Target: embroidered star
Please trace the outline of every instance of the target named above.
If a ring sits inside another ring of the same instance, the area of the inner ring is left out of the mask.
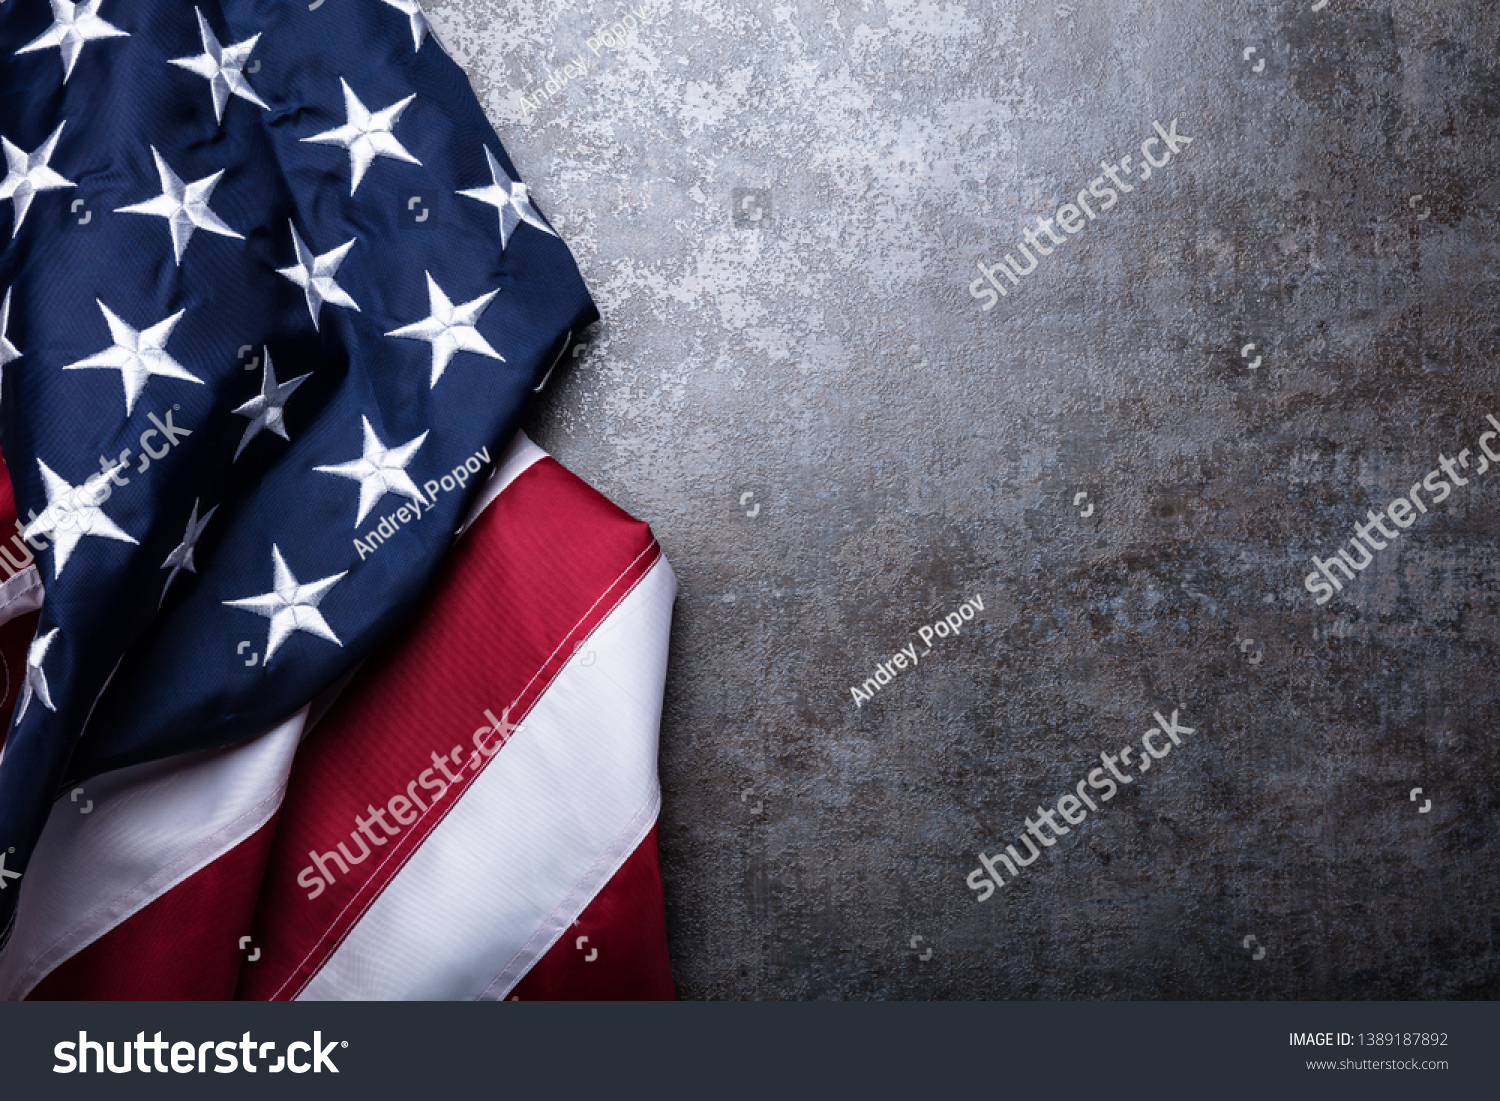
[[[100,504],[110,493],[108,483],[111,475],[119,469],[119,465],[96,473],[79,486],[72,486],[38,459],[38,463],[44,482],[47,506],[22,532],[23,539],[29,540],[38,535],[51,536],[54,552],[54,578],[59,577],[78,542],[86,536],[103,537],[137,545],[137,540],[127,534],[103,513]]]
[[[462,351],[480,354],[505,362],[505,358],[495,351],[474,326],[499,289],[455,307],[428,272],[427,279],[431,313],[428,318],[385,334],[390,337],[428,341],[432,347],[432,363],[430,388],[435,386],[455,354]]]
[[[171,570],[163,590],[163,600],[168,589],[180,570],[185,569],[196,574],[193,551],[204,529],[219,506],[215,506],[206,513],[200,521],[197,516],[198,499],[195,499],[185,536],[182,542],[171,552],[161,568]]]
[[[43,191],[77,186],[47,166],[67,120],[63,120],[44,143],[29,155],[7,139],[0,138],[6,162],[6,176],[0,182],[0,200],[11,199],[14,205],[15,217],[12,236],[16,236],[35,195]]]
[[[202,385],[203,381],[187,371],[167,353],[165,347],[173,330],[186,311],[182,310],[145,330],[137,330],[116,315],[100,300],[96,300],[110,330],[113,345],[87,358],[65,366],[64,370],[98,368],[120,370],[124,389],[126,416],[130,416],[140,394],[152,376],[167,377]]]
[[[12,291],[8,288],[2,301],[0,299],[0,367],[20,358],[22,354],[7,337],[8,323]]]
[[[278,273],[304,289],[315,330],[319,328],[319,310],[324,301],[359,312],[359,306],[337,283],[334,278],[348,251],[357,242],[353,239],[327,253],[315,255],[300,238],[293,223],[291,227],[293,245],[297,263],[289,267],[278,269]]]
[[[362,523],[378,501],[388,493],[397,493],[423,504],[427,500],[406,472],[406,468],[429,434],[426,430],[419,436],[398,447],[385,448],[366,417],[362,417],[363,427],[363,453],[361,458],[337,465],[317,466],[315,470],[360,482],[360,496],[356,526]]]
[[[230,228],[208,207],[211,194],[224,173],[222,169],[208,177],[186,184],[176,175],[153,146],[151,150],[157,166],[162,188],[161,195],[144,202],[117,209],[116,213],[130,213],[162,217],[168,222],[176,260],[179,266],[188,243],[196,229],[203,229],[224,236],[243,240],[243,236]]]
[[[377,112],[370,113],[344,80],[340,78],[346,106],[346,125],[301,140],[305,142],[335,145],[345,148],[349,153],[352,173],[351,196],[355,193],[363,177],[377,157],[385,157],[420,165],[420,161],[409,153],[392,134],[392,128],[415,97],[411,95]]]
[[[274,591],[258,596],[223,602],[226,606],[240,608],[268,618],[270,623],[263,668],[287,638],[296,631],[306,632],[343,646],[318,610],[318,605],[334,585],[346,575],[347,571],[304,585],[299,583],[286,564],[277,546],[273,544]]]
[[[54,47],[60,50],[65,70],[63,84],[69,79],[85,43],[92,41],[129,35],[97,15],[102,0],[85,0],[77,4],[64,0],[50,0],[54,21],[47,31],[27,45],[16,51],[17,55]]]
[[[291,394],[310,376],[310,372],[285,383],[278,384],[268,348],[263,348],[264,359],[263,378],[259,394],[234,410],[235,414],[250,417],[250,422],[245,431],[232,461],[237,460],[250,441],[264,429],[268,429],[285,440],[289,440],[284,419],[284,407]]]
[[[205,17],[195,8],[204,52],[197,56],[169,60],[170,63],[209,80],[217,122],[222,122],[224,110],[230,96],[238,96],[266,110],[270,109],[251,88],[243,74],[243,68],[258,40],[259,34],[227,47],[221,46]]]
[[[493,183],[480,188],[459,191],[458,194],[496,207],[499,213],[499,222],[502,250],[507,246],[509,236],[520,223],[524,222],[550,235],[557,235],[545,222],[531,201],[525,182],[511,180],[489,148],[484,149]]]
[[[408,16],[414,43],[414,48],[419,51],[428,33],[432,33],[432,27],[418,0],[383,0],[384,3]]]
[[[41,667],[49,648],[60,629],[55,627],[50,631],[34,638],[29,647],[26,664],[26,671],[14,722],[18,724],[23,719],[33,695],[48,709],[55,712],[56,708],[51,699],[46,677]]]

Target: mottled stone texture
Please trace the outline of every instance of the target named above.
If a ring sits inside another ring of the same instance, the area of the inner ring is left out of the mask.
[[[585,42],[628,8],[541,0],[441,0],[431,14],[541,204],[573,248],[605,319],[586,353],[556,375],[529,425],[542,446],[654,529],[681,579],[661,744],[662,846],[674,967],[684,998],[1467,998],[1500,996],[1496,650],[1500,472],[1473,480],[1416,522],[1339,596],[1320,608],[1303,587],[1310,554],[1331,555],[1359,521],[1476,439],[1499,406],[1500,234],[1500,9],[1488,1],[1199,0],[639,2],[645,24],[596,58]],[[1092,768],[1175,708],[1196,733],[989,900],[978,904],[964,877]],[[968,291],[977,259],[991,260],[1174,116],[1192,146],[1045,260],[988,313]],[[849,692],[927,624],[978,593],[985,612],[858,709]],[[549,70],[581,54],[588,71],[533,109]],[[739,213],[730,210],[736,188],[769,190]]]

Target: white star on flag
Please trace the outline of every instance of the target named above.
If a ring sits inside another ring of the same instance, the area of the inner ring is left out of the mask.
[[[251,421],[244,433],[232,461],[237,460],[250,441],[264,429],[268,429],[285,440],[289,440],[284,420],[284,407],[291,394],[310,376],[311,371],[284,384],[278,384],[268,348],[263,348],[264,359],[263,378],[259,394],[234,410],[235,414],[250,417]]]
[[[426,499],[406,472],[406,468],[429,434],[426,430],[419,436],[398,447],[385,448],[366,417],[362,417],[363,429],[363,453],[361,458],[337,465],[317,466],[315,470],[360,482],[360,496],[356,526],[362,523],[378,501],[388,493],[398,493],[419,503],[426,503]]]
[[[49,0],[55,22],[42,35],[17,51],[17,55],[54,47],[60,50],[65,70],[63,84],[69,79],[85,42],[129,35],[97,15],[102,0],[85,0],[77,4],[64,0]]]
[[[432,347],[432,363],[430,389],[435,386],[455,354],[462,351],[476,353],[505,362],[504,357],[494,350],[474,325],[500,290],[494,291],[455,307],[429,273],[426,273],[431,313],[428,318],[384,334],[390,337],[428,341]]]
[[[99,503],[108,496],[110,476],[121,467],[117,464],[92,476],[79,486],[73,486],[50,469],[42,460],[38,459],[48,506],[22,532],[23,539],[29,540],[38,535],[51,536],[54,550],[54,578],[59,577],[78,542],[86,536],[103,537],[137,545],[137,540],[127,534],[103,513]]]
[[[277,545],[272,544],[274,579],[272,592],[253,597],[223,602],[226,606],[240,608],[268,618],[270,623],[263,669],[286,639],[296,631],[306,632],[343,646],[317,609],[321,601],[333,586],[346,575],[348,571],[304,585],[299,583],[286,564]]]
[[[184,540],[169,555],[161,569],[172,569],[163,590],[163,600],[168,589],[180,570],[184,569],[196,573],[193,555],[194,549],[204,529],[211,519],[218,506],[211,508],[199,521],[197,514],[199,500],[195,499]]]
[[[64,119],[46,141],[29,155],[8,139],[0,138],[6,162],[6,176],[0,182],[0,200],[11,199],[14,205],[15,215],[12,237],[17,235],[34,196],[43,191],[77,186],[47,166],[65,124]]]
[[[162,188],[161,195],[144,202],[118,209],[114,212],[157,216],[166,219],[170,230],[176,261],[180,265],[184,252],[195,230],[201,228],[220,235],[243,240],[243,236],[224,223],[208,206],[211,194],[224,173],[222,169],[208,177],[185,184],[166,163],[153,145],[151,150],[157,166]]]
[[[389,6],[407,15],[409,19],[415,49],[419,51],[428,33],[432,33],[432,27],[418,0],[382,0]]]
[[[0,367],[20,358],[22,354],[14,344],[10,342],[7,336],[12,290],[7,288],[4,298],[0,302]]]
[[[33,695],[49,710],[55,712],[56,708],[51,699],[47,680],[41,666],[48,650],[60,628],[55,627],[50,631],[34,638],[29,647],[24,680],[14,722],[18,724],[22,720]]]
[[[209,80],[217,122],[222,122],[224,109],[230,96],[238,96],[266,110],[270,109],[251,88],[243,74],[243,68],[261,35],[255,35],[239,43],[226,47],[221,46],[205,17],[195,8],[204,52],[197,56],[169,60],[170,64],[178,66]]]
[[[321,305],[326,302],[359,312],[359,305],[335,282],[335,276],[350,248],[357,242],[353,239],[327,253],[315,255],[301,239],[293,224],[291,228],[292,238],[297,264],[279,269],[278,273],[304,289],[315,330],[319,328],[319,314]]]
[[[113,345],[87,358],[64,366],[64,370],[99,368],[120,370],[124,389],[126,416],[130,416],[140,394],[152,376],[167,377],[202,385],[203,381],[187,371],[168,354],[165,347],[173,330],[186,311],[181,310],[155,325],[143,330],[137,330],[116,315],[100,300],[95,299],[110,329]]]
[[[346,125],[301,140],[305,142],[335,145],[345,148],[349,153],[352,173],[351,196],[355,193],[363,177],[377,157],[385,157],[420,165],[420,161],[409,153],[391,133],[392,128],[415,97],[411,95],[377,112],[371,113],[355,94],[344,79],[340,78],[346,106]]]
[[[512,181],[487,146],[484,150],[493,183],[484,187],[459,191],[458,194],[496,207],[499,213],[499,222],[502,250],[507,246],[509,236],[519,223],[524,222],[550,235],[557,235],[547,224],[531,202],[527,185],[521,181]]]

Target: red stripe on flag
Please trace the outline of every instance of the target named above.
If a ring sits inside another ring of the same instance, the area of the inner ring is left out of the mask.
[[[409,635],[378,650],[298,751],[263,888],[254,934],[266,958],[241,972],[240,998],[291,999],[304,987],[480,771],[503,758],[503,735],[481,733],[495,715],[517,725],[591,632],[648,572],[661,553],[647,525],[632,518],[548,457],[526,469],[475,522],[445,562],[425,610]],[[476,738],[496,755],[488,758],[475,750]]]
[[[675,996],[668,954],[657,832],[654,827],[572,926],[515,986],[509,996],[515,1000],[673,1000]]]
[[[189,877],[54,969],[27,996],[27,1000],[226,1000],[233,997],[242,962],[257,951],[255,942],[241,950],[238,939],[249,932],[262,875],[276,827],[275,817],[240,844]],[[254,969],[259,962],[244,962],[245,968]]]
[[[0,730],[0,747],[4,746],[12,714],[24,680],[26,655],[39,618],[39,613],[28,613],[0,624],[0,658],[3,662],[4,695],[0,699],[0,714],[5,724]],[[24,568],[29,551],[11,531],[19,532],[13,488],[2,456],[0,456],[0,557],[0,584]],[[17,568],[12,559],[22,565]]]

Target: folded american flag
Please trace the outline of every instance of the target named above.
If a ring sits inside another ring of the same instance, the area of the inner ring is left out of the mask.
[[[527,396],[595,311],[568,251],[531,200],[460,70],[443,52],[414,0],[305,3],[16,0],[0,6],[0,363],[4,369],[0,429],[26,539],[37,555],[46,593],[0,768],[0,944],[12,934],[16,903],[33,888],[32,854],[56,798],[107,773],[236,744],[287,725],[308,701],[344,677],[415,612],[501,449],[514,437]],[[326,889],[329,895],[354,887],[353,868]]]
[[[351,680],[252,741],[106,772],[56,802],[29,870],[14,937],[0,955],[0,997],[149,999],[672,998],[655,830],[659,805],[656,752],[675,579],[652,534],[518,435],[475,505],[475,516],[442,569],[417,622],[378,649]],[[14,687],[34,628],[38,583],[34,565],[0,586],[0,655]],[[0,475],[0,525],[13,520]]]
[[[25,607],[45,589],[0,767],[0,942],[22,934],[0,957],[12,997],[85,969],[109,992],[143,997],[151,988],[113,983],[111,968],[57,967],[140,932],[156,911],[163,948],[199,928],[219,951],[219,918],[172,919],[205,872],[225,875],[202,898],[253,900],[265,965],[239,985],[247,996],[482,996],[510,989],[562,935],[551,924],[587,903],[646,835],[637,804],[627,822],[577,816],[558,826],[567,860],[543,848],[544,887],[506,838],[511,794],[478,811],[506,756],[549,775],[549,756],[516,726],[550,676],[544,663],[513,686],[507,646],[536,646],[554,625],[537,592],[495,611],[489,641],[463,611],[419,620],[460,623],[453,646],[478,661],[432,697],[432,655],[405,682],[411,727],[341,719],[360,694],[335,705],[302,747],[325,806],[338,784],[377,762],[416,765],[406,740],[448,735],[449,705],[481,690],[491,735],[458,746],[433,744],[416,775],[367,774],[353,818],[302,822],[302,801],[288,801],[286,837],[307,838],[322,889],[314,898],[305,855],[284,884],[270,820],[222,845],[275,802],[262,775],[283,754],[281,784],[316,697],[324,698],[416,616],[491,475],[534,388],[596,312],[574,267],[414,0],[365,0],[337,5],[35,0],[0,6],[0,367],[0,426],[23,534],[40,567],[0,585],[0,606]],[[432,913],[401,910],[402,887],[435,861],[417,895],[432,895],[466,813],[503,853],[459,843],[486,875],[505,863],[498,895],[465,895],[499,945],[547,910],[479,991],[464,985],[493,961],[487,954],[439,963],[435,986],[375,982],[362,953],[397,938],[426,937],[426,922],[466,912],[457,900]],[[165,849],[98,850],[88,867],[90,922],[72,923],[64,871],[35,864],[73,835],[59,820],[96,839],[167,837]],[[500,556],[461,573],[476,599],[527,566]],[[553,889],[609,828],[614,831],[560,898]],[[550,792],[535,776],[518,782],[533,800]],[[151,803],[186,783],[185,801]]]

